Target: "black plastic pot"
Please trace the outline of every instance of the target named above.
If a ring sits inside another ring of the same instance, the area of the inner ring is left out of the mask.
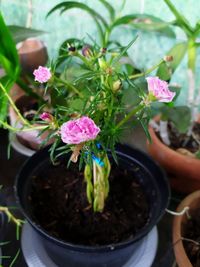
[[[151,158],[141,151],[122,145],[118,145],[116,148],[116,153],[118,157],[119,165],[134,172],[134,176],[137,176],[139,182],[142,186],[147,196],[150,207],[149,222],[133,237],[120,243],[103,246],[93,247],[78,245],[64,242],[51,236],[43,229],[32,220],[30,209],[27,201],[30,184],[30,178],[32,173],[42,164],[46,165],[50,160],[49,158],[48,147],[36,153],[25,163],[17,177],[15,188],[17,200],[26,218],[36,232],[40,237],[41,241],[45,247],[48,254],[56,264],[60,267],[68,266],[73,267],[81,266],[82,267],[120,267],[124,265],[133,254],[135,249],[139,246],[143,239],[158,222],[164,213],[169,201],[169,189],[168,182],[164,173],[156,163]]]

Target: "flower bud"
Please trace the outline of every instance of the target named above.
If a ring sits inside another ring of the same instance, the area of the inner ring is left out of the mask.
[[[120,80],[118,80],[114,82],[113,85],[113,92],[118,92],[121,87],[122,84]]]
[[[86,57],[90,57],[92,54],[92,50],[91,52],[90,46],[86,46],[82,48],[82,55]]]
[[[107,52],[107,48],[103,47],[105,48],[101,48],[101,53],[104,54]]]
[[[49,123],[53,122],[54,118],[51,114],[47,112],[42,112],[44,113],[40,114],[40,116],[39,116],[41,120],[45,121]]]
[[[166,62],[170,62],[173,61],[173,56],[169,55],[165,55],[167,56],[164,56],[163,60]]]

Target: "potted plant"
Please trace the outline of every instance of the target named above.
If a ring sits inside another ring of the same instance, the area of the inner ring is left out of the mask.
[[[1,112],[1,118],[7,117],[7,107],[8,103],[7,98],[4,94],[10,94],[8,95],[15,104],[21,111],[22,116],[19,117],[15,110],[10,106],[9,111],[10,123],[16,127],[24,123],[23,116],[28,116],[29,121],[33,117],[39,104],[39,102],[42,103],[46,100],[40,94],[40,90],[26,75],[26,81],[22,76],[22,70],[23,66],[21,66],[20,59],[18,52],[16,48],[16,43],[22,41],[30,36],[35,36],[44,32],[32,29],[16,26],[6,26],[2,16],[0,14],[0,23],[1,27],[0,33],[0,37],[3,41],[2,42],[0,53],[0,60],[1,66],[3,70],[1,74],[1,83],[5,85],[6,92],[0,92],[1,100],[0,110]],[[33,153],[35,149],[39,149],[42,140],[47,137],[38,137],[38,131],[32,132],[31,131],[27,133],[18,133],[17,136],[13,135],[10,136],[11,142],[16,149],[23,153]],[[45,64],[47,59],[43,60],[41,55],[40,60],[37,64],[33,65],[31,71],[41,63]],[[23,146],[22,144],[26,145],[27,147]],[[14,143],[13,139],[16,140]],[[18,142],[19,140],[21,144]],[[31,148],[31,150],[27,148]],[[30,65],[30,59],[29,62]]]
[[[102,266],[106,264],[110,266],[122,266],[132,254],[135,246],[138,246],[144,236],[158,220],[163,213],[168,201],[168,189],[165,178],[159,168],[149,158],[139,151],[126,147],[116,146],[119,134],[127,123],[134,117],[138,117],[145,127],[147,116],[151,103],[159,99],[168,102],[172,100],[175,93],[169,91],[167,85],[159,95],[155,95],[154,87],[147,92],[138,90],[139,103],[129,111],[124,111],[123,91],[128,83],[134,91],[134,85],[126,74],[120,71],[122,67],[118,62],[123,53],[117,55],[109,52],[102,52],[95,46],[89,48],[90,56],[82,56],[82,52],[75,47],[69,47],[72,60],[79,57],[78,66],[82,66],[83,75],[80,69],[81,76],[74,75],[73,80],[66,79],[66,73],[57,74],[55,64],[51,69],[40,67],[34,71],[35,79],[42,83],[47,82],[47,89],[57,88],[56,92],[63,95],[63,104],[54,108],[54,114],[45,112],[41,113],[37,128],[45,130],[50,129],[54,132],[55,141],[48,154],[49,148],[36,153],[24,167],[18,177],[16,188],[18,200],[26,217],[40,237],[51,258],[61,267],[66,261],[74,267],[77,263],[82,266]],[[139,221],[132,218],[131,221],[137,221],[139,225],[135,226],[128,224],[127,220],[134,205],[140,207],[134,216],[142,218],[142,227]],[[147,213],[145,201],[140,190],[139,196],[134,190],[139,187],[142,183],[147,199],[152,200]],[[73,205],[65,212],[65,203],[62,211],[58,209],[60,205],[57,201],[64,203],[68,201]],[[130,208],[124,208],[126,201],[135,203],[132,196],[138,195],[136,203],[140,198],[140,204],[131,204]],[[29,124],[16,131],[27,131],[36,127]],[[109,231],[113,231],[108,241],[102,232]],[[60,219],[56,219],[63,211],[65,218],[60,226]],[[77,203],[76,197],[71,194],[76,191],[82,201]],[[127,233],[127,237],[119,237],[118,232],[121,227],[123,234]],[[9,127],[5,121],[1,123],[12,131],[17,129]],[[60,181],[56,190],[54,181]],[[69,162],[70,166],[67,171],[65,162]],[[40,178],[45,176],[49,177],[45,181]],[[160,206],[157,211],[155,207],[157,202]],[[119,160],[119,168],[114,162]],[[136,180],[132,180],[131,176],[137,176]],[[113,203],[117,210],[113,213]],[[130,237],[136,229],[135,237]],[[42,214],[45,206],[45,219]],[[91,254],[96,257],[88,260]],[[57,166],[52,165],[50,157]],[[65,189],[61,194],[59,187]],[[121,256],[116,258],[116,253],[120,253]],[[78,166],[85,169],[80,172]],[[126,219],[122,214],[126,210]],[[52,219],[52,210],[56,217]],[[57,227],[64,230],[59,233]],[[164,88],[157,86],[157,91]],[[51,204],[48,212],[47,203]],[[117,181],[116,174],[119,178],[119,185]],[[129,43],[124,52],[130,47]],[[53,196],[52,203],[49,197]],[[144,206],[141,211],[141,202]],[[161,194],[164,198],[160,199]],[[124,180],[124,186],[121,178]],[[61,199],[56,197],[60,195]]]
[[[62,55],[48,67],[41,66],[34,71],[35,81],[44,84],[44,95],[48,92],[53,95],[51,103],[51,112],[44,111],[48,103],[44,103],[39,107],[35,119],[36,124],[24,119],[24,125],[18,128],[9,124],[6,119],[0,121],[1,126],[15,132],[39,130],[43,133],[51,129],[51,135],[46,138],[47,143],[50,137],[54,137],[54,142],[51,147],[47,147],[33,155],[23,167],[18,176],[15,188],[18,202],[24,214],[45,247],[49,255],[58,266],[62,266],[67,263],[71,266],[79,266],[98,267],[107,266],[120,267],[128,260],[142,241],[144,237],[160,219],[164,212],[169,200],[169,190],[166,178],[161,169],[145,154],[135,149],[117,144],[120,134],[130,123],[140,121],[146,133],[151,105],[156,101],[171,102],[176,94],[168,89],[168,84],[161,80],[153,87],[147,89],[145,79],[142,80],[144,87],[134,81],[138,77],[143,77],[162,64],[164,60],[144,73],[129,74],[128,71],[120,61],[134,42],[136,38],[125,47],[120,47],[115,50],[99,46],[95,41],[91,47],[83,42],[72,42],[62,49]],[[128,90],[134,92],[136,102],[126,105],[124,96]],[[16,112],[21,116],[19,110],[6,92],[5,86],[0,83],[0,88]],[[159,81],[156,77],[150,78]]]
[[[179,267],[199,267],[199,253],[200,249],[199,238],[199,232],[200,220],[199,222],[200,209],[199,205],[200,201],[200,191],[195,191],[189,195],[183,200],[182,200],[177,209],[178,212],[182,210],[186,207],[189,208],[188,212],[183,215],[179,216],[175,216],[173,224],[173,237],[174,249],[176,261]]]
[[[161,78],[167,81],[171,79],[173,73],[186,53],[188,54],[188,82],[189,86],[188,95],[188,102],[186,106],[171,105],[165,106],[160,105],[158,109],[161,115],[156,117],[150,122],[149,130],[152,141],[147,143],[147,147],[150,154],[157,162],[166,169],[169,175],[172,187],[178,191],[185,193],[193,192],[195,190],[200,189],[200,180],[199,173],[200,169],[199,154],[200,156],[199,115],[200,90],[195,87],[196,68],[196,59],[198,48],[198,42],[197,38],[199,34],[199,24],[197,23],[195,27],[191,26],[184,16],[177,10],[170,0],[164,0],[176,18],[175,26],[177,26],[183,30],[186,36],[187,40],[174,46],[168,53],[173,59],[171,62],[165,62],[161,64],[156,74]]]

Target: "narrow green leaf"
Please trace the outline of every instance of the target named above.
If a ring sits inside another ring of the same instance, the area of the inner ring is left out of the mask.
[[[145,14],[129,14],[131,15],[126,15],[116,20],[112,26],[112,28],[117,27],[117,26],[127,24],[132,27],[136,29],[147,31],[153,31],[158,32],[163,35],[167,36],[171,38],[175,38],[176,37],[174,31],[170,28],[171,24],[170,22],[166,22],[158,18],[151,15]]]
[[[105,0],[99,0],[106,8],[108,11],[109,12],[111,21],[113,21],[115,18],[115,11],[112,5]]]
[[[105,28],[106,30],[108,27],[108,25],[106,21],[101,15],[91,8],[86,5],[86,4],[78,2],[70,1],[66,2],[63,2],[59,4],[54,7],[48,12],[47,17],[53,13],[54,12],[58,10],[60,10],[60,12],[61,14],[66,11],[73,8],[77,8],[85,11],[89,14],[91,15],[95,22],[99,32],[99,34],[103,45],[104,43],[104,35],[102,27],[100,23],[101,22]]]
[[[134,44],[138,37],[138,35],[125,47],[124,48],[118,56],[113,60],[113,64],[117,63],[121,58],[133,44],[133,42]]]
[[[0,55],[1,55],[0,59],[0,63],[7,73],[10,76],[14,79],[18,76],[20,68],[19,65],[19,60],[18,55],[15,44],[12,38],[8,28],[5,23],[1,14],[0,12]]]
[[[9,25],[8,28],[9,29],[14,41],[17,43],[23,41],[28,38],[40,36],[39,35],[45,34],[46,32],[41,30],[33,29],[20,26],[13,25]]]
[[[148,130],[148,127],[146,123],[145,123],[141,118],[140,123],[142,127],[149,142],[151,143],[151,136]]]
[[[160,76],[158,77],[164,80],[170,80],[172,75],[181,62],[186,53],[188,45],[186,42],[182,42],[177,44],[169,50],[169,51],[165,54],[173,57],[173,61],[169,62],[165,62],[161,64],[157,71],[157,75]]]
[[[14,258],[9,266],[9,267],[13,267],[16,262],[17,259],[20,253],[20,249],[19,248]]]
[[[1,89],[0,91],[0,120],[4,121],[8,113],[7,111],[8,105],[8,100],[7,98],[2,91]],[[13,80],[12,80],[7,76],[5,76],[0,79],[0,83],[4,86],[5,89],[6,87],[6,91],[9,92],[14,83]]]

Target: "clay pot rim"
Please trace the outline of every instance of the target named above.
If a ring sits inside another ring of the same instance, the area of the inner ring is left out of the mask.
[[[162,149],[164,149],[167,153],[172,155],[178,158],[180,159],[178,160],[187,161],[187,162],[189,161],[194,163],[200,165],[200,159],[189,157],[181,154],[177,152],[171,148],[166,145],[162,142],[160,140],[157,136],[153,127],[149,125],[149,127],[148,128],[152,139],[152,143],[154,143]],[[160,120],[160,116],[159,115],[155,117],[152,119],[157,122]],[[148,141],[147,141],[150,146],[152,144]]]
[[[27,39],[21,42],[17,43],[16,47],[18,51],[19,55],[23,55],[29,53],[33,53],[31,52],[36,51],[34,52],[39,51],[46,48],[46,46],[43,41],[40,40],[36,38],[32,37],[31,38],[27,38]],[[29,51],[24,52],[20,51],[21,48],[24,42],[26,42],[27,41],[34,41],[38,46],[36,49],[35,47],[33,51]]]
[[[175,216],[173,222],[173,227],[172,231],[173,239],[173,247],[177,262],[178,263],[180,267],[193,267],[186,253],[183,245],[183,241],[181,239],[181,228],[182,222],[186,217],[186,215],[182,215],[180,216]],[[185,198],[183,199],[177,208],[177,212],[183,211],[184,207],[190,207],[191,203],[193,203],[195,200],[200,198],[200,190],[199,190],[190,194]],[[180,263],[179,261],[180,258]],[[184,262],[184,266],[183,264]]]

